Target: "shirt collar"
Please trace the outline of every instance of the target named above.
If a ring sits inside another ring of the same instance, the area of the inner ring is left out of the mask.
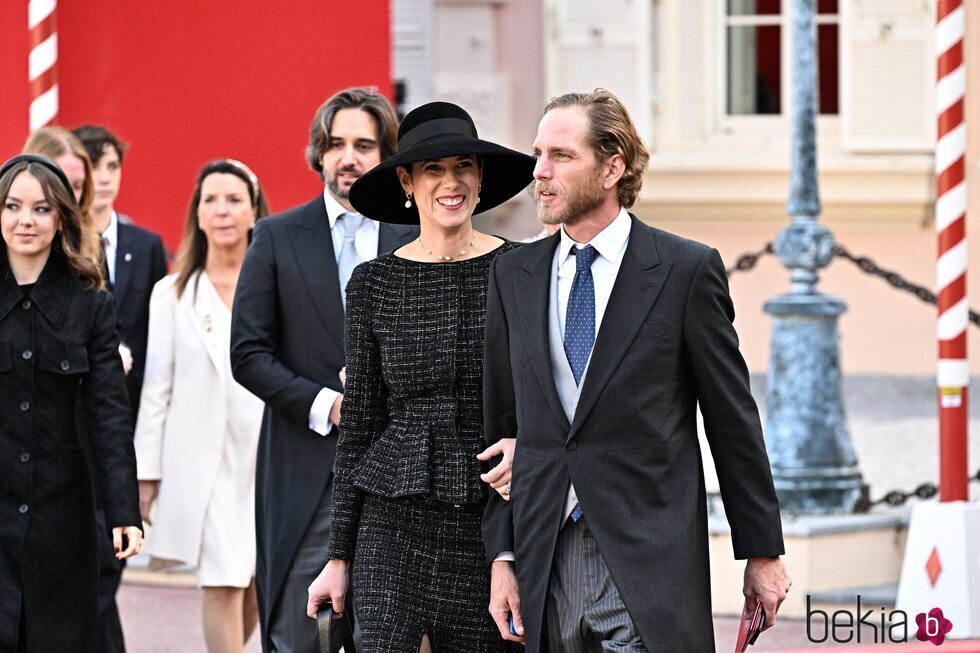
[[[351,212],[342,205],[335,199],[328,189],[324,189],[324,198],[330,229],[332,231],[336,224],[338,218],[343,214]],[[377,228],[377,222],[370,219],[365,219],[363,224],[368,224],[373,228]]]
[[[111,213],[110,222],[106,229],[100,235],[102,239],[108,240],[109,245],[115,247],[118,242],[118,216],[114,209]]]
[[[617,263],[625,250],[624,246],[629,237],[631,226],[631,220],[625,208],[621,207],[619,212],[614,220],[588,243],[577,243],[566,232],[563,224],[560,230],[560,247],[559,251],[563,254],[559,257],[558,265],[560,270],[567,260],[575,258],[570,249],[576,245],[591,245],[598,251],[599,255],[612,263]]]

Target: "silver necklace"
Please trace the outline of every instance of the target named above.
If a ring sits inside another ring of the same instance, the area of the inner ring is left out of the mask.
[[[457,255],[453,256],[445,255],[447,256],[436,254],[431,250],[425,246],[419,235],[418,241],[420,245],[427,254],[443,262],[449,262],[466,255],[469,249],[474,246],[476,238],[476,233],[474,229],[471,235],[471,239],[467,246],[468,249],[463,249],[459,251]]]

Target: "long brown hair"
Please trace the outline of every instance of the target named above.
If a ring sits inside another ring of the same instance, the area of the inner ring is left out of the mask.
[[[256,221],[268,215],[269,209],[265,195],[255,175],[244,163],[231,159],[219,159],[206,164],[199,173],[187,211],[182,239],[175,259],[174,268],[177,275],[176,286],[178,298],[182,295],[191,276],[205,267],[208,250],[207,237],[198,225],[198,209],[201,197],[201,190],[204,179],[210,175],[220,173],[233,175],[244,181],[249,190],[250,200],[255,213]]]
[[[90,209],[94,196],[93,167],[92,162],[83,144],[72,132],[64,128],[55,126],[46,126],[37,130],[30,135],[23,148],[23,154],[38,154],[47,157],[56,162],[62,156],[73,155],[82,161],[85,172],[85,179],[79,205],[83,237],[81,251],[86,256],[90,257],[96,265],[97,269],[101,270],[104,253],[102,249],[100,236]]]
[[[22,171],[31,174],[40,184],[45,198],[56,212],[59,218],[59,228],[51,247],[51,256],[60,257],[72,275],[81,279],[93,288],[99,290],[105,286],[101,268],[81,251],[84,238],[80,208],[73,194],[54,173],[39,163],[24,161],[15,164],[0,177],[0,204],[6,202],[13,181]],[[6,243],[0,238],[0,251],[4,263],[8,264]]]

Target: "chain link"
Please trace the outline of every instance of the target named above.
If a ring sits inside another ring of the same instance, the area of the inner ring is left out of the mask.
[[[864,273],[881,278],[896,289],[913,294],[923,302],[933,305],[937,304],[936,295],[927,288],[909,281],[896,272],[881,267],[868,257],[852,255],[842,244],[834,247],[835,256],[845,259],[856,265]],[[901,506],[914,497],[925,500],[935,497],[940,489],[936,483],[923,483],[910,492],[894,490],[873,501],[866,497],[859,500],[854,512],[866,512],[875,505],[884,504],[895,507]],[[773,245],[770,241],[759,251],[740,255],[733,266],[726,270],[729,277],[736,272],[745,272],[753,269],[763,256],[774,254]],[[971,309],[969,313],[969,322],[975,326],[980,326],[980,313]],[[980,482],[980,468],[970,479],[971,482]]]

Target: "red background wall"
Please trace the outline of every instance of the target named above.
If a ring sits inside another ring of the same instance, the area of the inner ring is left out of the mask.
[[[176,248],[197,171],[208,160],[223,157],[238,158],[252,167],[266,191],[274,212],[307,200],[322,189],[322,183],[306,165],[304,153],[310,123],[318,106],[333,92],[350,85],[376,85],[391,98],[388,0],[295,0],[272,2],[261,0],[126,2],[111,0],[59,0],[58,9],[60,107],[57,123],[70,128],[86,123],[103,124],[131,145],[124,163],[123,185],[116,209],[131,215],[137,223],[161,233],[170,249]],[[29,100],[27,0],[0,1],[0,159],[18,153],[27,137]]]

